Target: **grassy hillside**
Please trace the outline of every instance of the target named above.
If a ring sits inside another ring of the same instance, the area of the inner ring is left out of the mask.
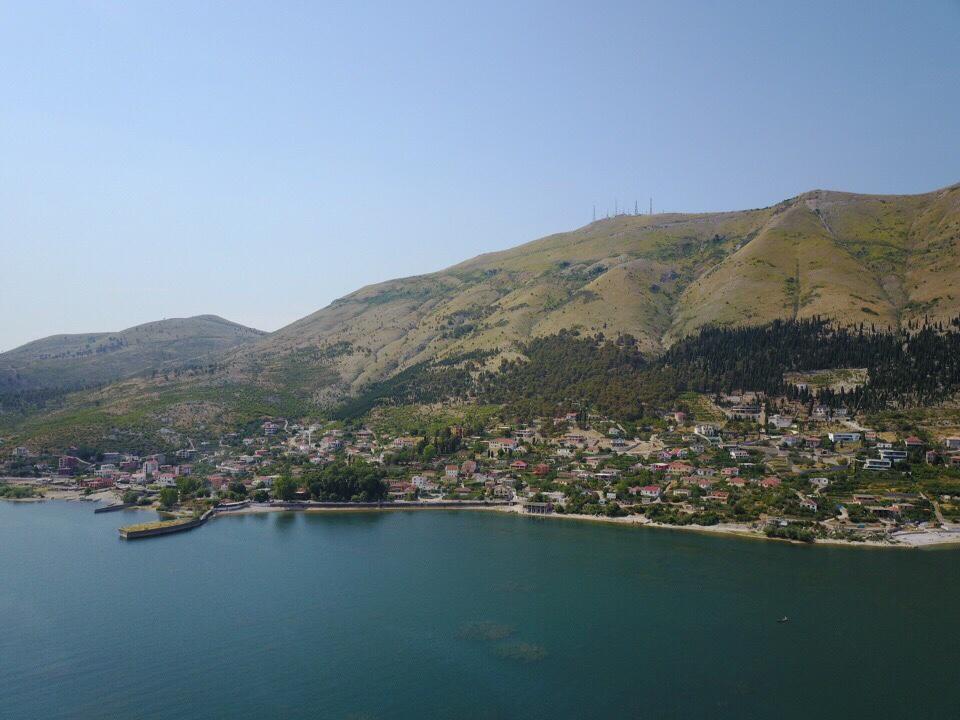
[[[636,337],[642,350],[653,354],[706,325],[762,324],[778,318],[828,317],[844,323],[894,327],[925,317],[948,320],[960,309],[960,186],[916,196],[875,196],[815,190],[769,208],[737,212],[688,215],[620,216],[500,252],[483,255],[438,273],[390,281],[360,290],[234,354],[233,370],[251,377],[250,368],[269,368],[265,382],[281,381],[294,364],[318,400],[352,391],[424,360],[479,350],[510,354],[519,342],[566,328],[608,334],[628,333]],[[309,367],[324,368],[322,383],[311,384]],[[330,370],[337,374],[334,384],[327,384]]]
[[[960,184],[919,196],[877,196],[815,190],[766,208],[734,212],[615,217],[499,252],[482,255],[442,271],[365,287],[274,333],[221,354],[212,365],[171,372],[171,376],[74,396],[52,421],[64,427],[96,408],[99,430],[132,413],[157,425],[171,420],[168,407],[185,427],[193,406],[201,418],[244,419],[251,408],[267,413],[316,412],[372,384],[428,361],[470,355],[489,369],[517,355],[527,340],[567,329],[634,336],[642,353],[657,354],[704,326],[760,325],[774,320],[820,316],[845,324],[896,328],[922,319],[949,320],[960,311],[960,191]]]
[[[159,371],[251,342],[261,337],[265,333],[210,315],[182,319],[171,319],[148,323],[117,332],[57,335],[32,342],[0,355],[0,396],[43,389],[69,390],[106,384],[154,369]]]

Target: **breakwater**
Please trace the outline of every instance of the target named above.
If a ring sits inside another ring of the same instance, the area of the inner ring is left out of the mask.
[[[94,509],[94,513],[97,514],[117,511],[136,506],[132,503],[116,503],[114,504],[98,507]]]
[[[198,517],[187,520],[177,520],[128,526],[118,529],[121,537],[128,540],[159,536],[191,530],[207,522],[214,513],[214,509],[210,509]]]

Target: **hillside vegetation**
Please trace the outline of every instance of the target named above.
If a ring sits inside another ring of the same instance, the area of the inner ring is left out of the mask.
[[[573,328],[588,334],[632,334],[643,353],[657,353],[704,326],[760,325],[778,319],[826,318],[842,323],[895,329],[911,322],[949,320],[960,309],[960,188],[956,186],[916,196],[877,196],[817,190],[758,210],[702,214],[625,215],[598,221],[576,231],[549,236],[506,251],[483,255],[437,273],[395,280],[363,288],[237,352],[225,363],[224,374],[243,380],[288,387],[291,381],[322,404],[425,361],[477,351],[509,355],[519,342]]]
[[[70,398],[65,408],[46,420],[68,426],[78,414],[96,413],[100,429],[132,414],[185,428],[196,413],[206,422],[247,417],[243,407],[284,414],[306,410],[319,414],[354,398],[362,402],[393,382],[397,394],[422,395],[422,367],[447,368],[438,383],[464,387],[463,362],[469,362],[468,374],[496,371],[504,360],[524,359],[531,340],[576,330],[582,337],[631,335],[631,349],[654,358],[705,327],[763,326],[776,320],[825,319],[838,326],[899,330],[929,322],[949,323],[960,310],[960,184],[917,196],[879,196],[817,190],[757,210],[696,214],[624,215],[595,222],[575,231],[553,235],[504,251],[480,256],[439,272],[367,286],[270,335],[223,353],[208,363],[171,369],[167,377],[132,381]],[[30,428],[49,427],[32,417]]]
[[[149,371],[161,373],[188,361],[197,360],[251,342],[263,336],[261,332],[209,314],[190,318],[162,320],[132,327],[122,331],[51,336],[32,342],[0,355],[0,407],[7,411],[14,410],[17,404],[41,403],[65,391],[100,386]]]

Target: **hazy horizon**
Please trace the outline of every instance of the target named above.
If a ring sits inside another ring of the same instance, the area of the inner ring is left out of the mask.
[[[916,8],[881,2],[863,10],[826,4],[755,3],[726,9],[707,4],[530,4],[458,8],[426,4],[328,7],[247,3],[228,6],[27,5],[0,9],[0,60],[7,69],[0,122],[0,230],[5,241],[0,352],[52,334],[119,330],[156,319],[211,314],[271,332],[366,284],[443,269],[462,260],[577,227],[620,207],[682,212],[737,210],[768,205],[815,188],[886,194],[924,193],[960,181],[960,150],[954,120],[960,113],[960,71],[953,55],[960,24],[960,4],[944,0]]]

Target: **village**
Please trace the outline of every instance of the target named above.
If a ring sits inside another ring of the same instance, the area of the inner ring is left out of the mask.
[[[527,514],[564,516],[718,530],[800,541],[827,541],[919,545],[960,540],[960,492],[951,488],[960,487],[960,437],[929,438],[870,430],[848,417],[846,409],[778,404],[779,413],[768,413],[771,403],[753,392],[717,398],[708,421],[681,409],[665,413],[654,426],[639,427],[580,411],[515,426],[496,421],[468,432],[461,424],[433,430],[434,435],[390,433],[361,424],[323,423],[304,425],[277,418],[264,419],[247,430],[166,453],[143,457],[107,451],[92,459],[70,455],[42,459],[26,447],[15,447],[3,473],[34,476],[7,480],[54,498],[72,492],[82,497],[109,492],[119,505],[169,508],[228,503],[267,507],[272,503],[311,502],[311,492],[304,479],[311,471],[340,463],[369,466],[382,480],[383,496],[336,498],[346,503],[373,500],[384,506],[471,504]],[[278,480],[284,485],[283,497],[274,487]]]

